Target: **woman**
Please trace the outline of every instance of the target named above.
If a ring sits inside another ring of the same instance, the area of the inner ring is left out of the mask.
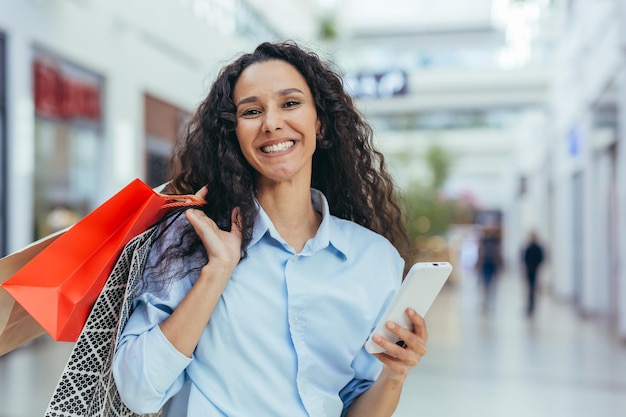
[[[112,369],[121,398],[133,410],[144,414],[162,409],[165,416],[390,416],[396,407],[407,372],[425,355],[427,334],[423,318],[412,311],[406,311],[415,326],[412,332],[389,322],[389,328],[407,343],[404,349],[376,335],[374,340],[388,352],[372,356],[362,346],[401,282],[405,261],[393,245],[403,248],[407,242],[392,184],[381,154],[373,148],[371,130],[356,111],[339,78],[318,57],[291,43],[263,43],[251,54],[244,55],[221,70],[205,101],[199,107],[184,139],[175,151],[170,192],[185,194],[199,190],[209,203],[203,210],[190,210],[160,226],[162,234],[153,246],[144,273],[144,285],[134,301],[134,310],[120,337]]]

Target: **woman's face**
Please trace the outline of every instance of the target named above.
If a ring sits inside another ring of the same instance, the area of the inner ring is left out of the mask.
[[[253,64],[242,72],[234,88],[233,99],[236,106],[237,125],[235,131],[244,157],[260,175],[259,187],[272,186],[278,183],[291,182],[308,187],[311,181],[312,157],[316,147],[316,135],[320,126],[312,94],[304,78],[295,67],[281,60],[271,60]]]

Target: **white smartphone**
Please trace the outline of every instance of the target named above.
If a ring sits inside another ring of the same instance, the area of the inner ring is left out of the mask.
[[[447,262],[418,262],[411,267],[400,288],[365,344],[365,349],[370,353],[381,353],[386,351],[371,339],[372,334],[379,334],[393,343],[403,345],[403,341],[385,327],[386,321],[392,321],[405,328],[412,330],[413,326],[405,310],[410,307],[423,317],[424,317],[447,280],[451,273],[453,267]]]

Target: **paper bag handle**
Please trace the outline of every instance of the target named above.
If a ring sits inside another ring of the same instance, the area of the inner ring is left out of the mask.
[[[167,202],[162,205],[160,209],[166,209],[184,207],[188,207],[201,206],[206,204],[206,200],[202,198],[195,195],[173,195],[161,194],[157,194],[167,201]]]

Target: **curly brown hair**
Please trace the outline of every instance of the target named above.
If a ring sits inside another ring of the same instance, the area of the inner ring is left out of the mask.
[[[327,198],[331,215],[352,221],[387,237],[407,261],[408,239],[401,210],[396,199],[394,184],[387,170],[384,157],[374,146],[372,129],[356,109],[351,98],[344,89],[341,77],[314,53],[306,51],[293,42],[271,43],[266,42],[259,45],[252,53],[244,54],[220,71],[206,99],[201,103],[189,124],[184,137],[175,145],[171,163],[171,182],[167,192],[182,194],[194,193],[204,185],[208,186],[207,205],[203,209],[222,229],[229,230],[232,209],[239,206],[242,222],[242,254],[246,255],[256,215],[255,192],[257,173],[244,158],[235,133],[236,121],[236,107],[232,97],[235,86],[242,72],[253,64],[273,60],[285,61],[297,69],[306,81],[312,93],[321,127],[312,164],[312,187],[322,191]]]

